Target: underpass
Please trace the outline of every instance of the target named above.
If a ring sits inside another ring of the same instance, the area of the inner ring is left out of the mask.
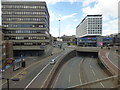
[[[54,88],[64,88],[73,87],[77,85],[81,85],[88,82],[99,80],[106,78],[110,76],[109,74],[104,71],[106,71],[105,67],[104,67],[99,64],[98,65],[99,60],[98,57],[98,53],[90,53],[90,52],[88,53],[78,52],[76,57],[73,58],[69,60],[63,65],[56,79],[55,80],[53,87]],[[115,87],[113,80],[106,80],[108,81],[101,82],[94,84],[85,86],[85,88],[106,88]],[[104,68],[101,68],[102,67]]]

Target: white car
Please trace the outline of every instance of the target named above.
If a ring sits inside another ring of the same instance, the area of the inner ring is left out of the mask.
[[[55,59],[52,59],[50,62],[51,66],[52,65],[56,63]]]

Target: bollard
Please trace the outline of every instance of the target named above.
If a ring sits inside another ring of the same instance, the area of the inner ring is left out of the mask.
[[[25,67],[26,65],[25,61],[22,62],[22,67]]]

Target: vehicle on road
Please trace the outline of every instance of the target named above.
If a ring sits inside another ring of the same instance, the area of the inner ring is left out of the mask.
[[[54,65],[56,63],[55,59],[53,59],[50,61],[50,65]]]

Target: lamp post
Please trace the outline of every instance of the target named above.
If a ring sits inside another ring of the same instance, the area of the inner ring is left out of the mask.
[[[19,81],[21,79],[17,78],[10,79],[8,78],[1,78],[7,80],[7,90],[9,90],[9,80],[15,81]]]
[[[58,20],[59,22],[59,38],[60,36],[60,21],[62,20]]]

